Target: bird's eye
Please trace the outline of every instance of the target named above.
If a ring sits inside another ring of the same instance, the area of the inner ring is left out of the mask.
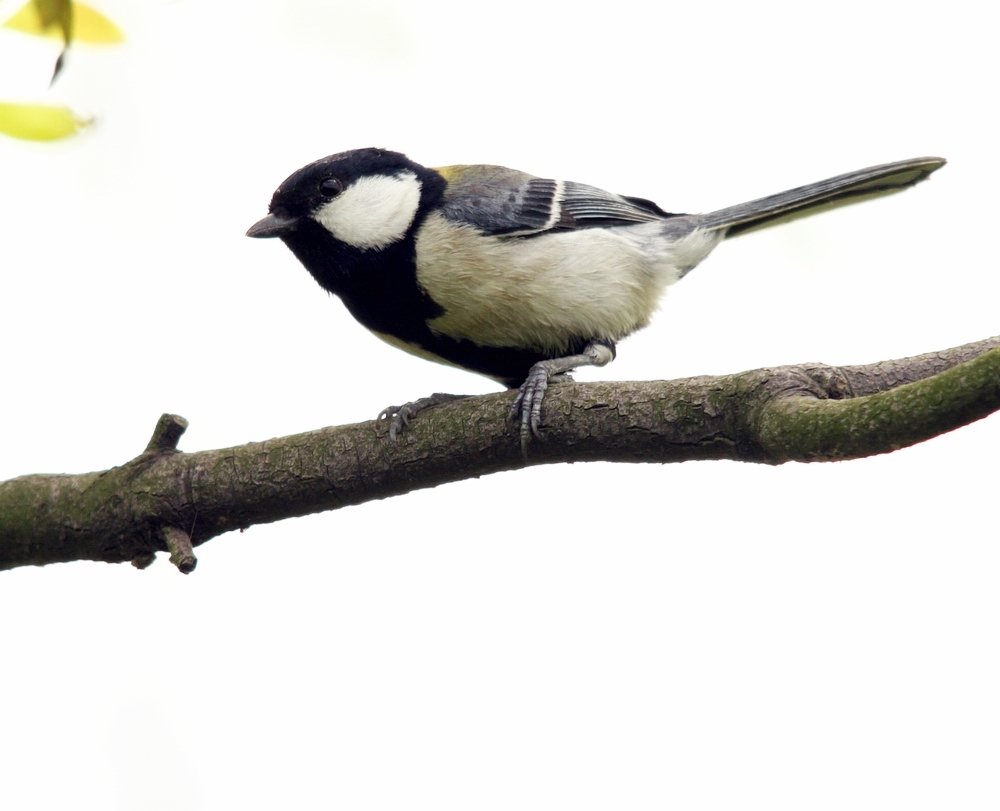
[[[319,189],[322,194],[329,197],[334,197],[342,191],[343,185],[339,179],[335,178],[326,178],[319,184]]]

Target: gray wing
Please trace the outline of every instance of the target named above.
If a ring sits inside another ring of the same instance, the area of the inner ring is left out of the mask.
[[[665,212],[649,200],[622,196],[583,184],[534,177],[525,173],[497,166],[478,165],[447,167],[437,170],[449,181],[441,211],[446,218],[473,226],[485,234],[525,237],[552,231],[623,225],[662,220],[676,215]]]

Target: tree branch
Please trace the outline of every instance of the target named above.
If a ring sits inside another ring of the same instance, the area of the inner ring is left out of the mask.
[[[1000,337],[945,351],[862,366],[798,365],[674,381],[553,385],[548,391],[544,409],[544,441],[531,443],[528,460],[522,458],[517,436],[504,426],[513,392],[470,398],[424,411],[395,443],[376,422],[337,427],[225,449],[183,454],[175,448],[187,424],[183,418],[164,414],[144,452],[124,465],[106,471],[74,475],[29,475],[0,483],[0,569],[73,560],[129,561],[141,568],[152,562],[155,551],[170,550],[172,562],[185,574],[196,566],[193,547],[231,530],[388,497],[449,482],[532,465],[576,461],[672,462],[699,459],[727,459],[768,464],[851,459],[888,452],[963,426],[1000,408]]]

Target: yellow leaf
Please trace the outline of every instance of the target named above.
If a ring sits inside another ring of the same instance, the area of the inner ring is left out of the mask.
[[[73,41],[94,44],[112,44],[124,41],[124,34],[111,20],[92,8],[81,3],[72,3],[72,32]],[[57,39],[63,39],[62,30],[51,21],[44,21],[35,2],[29,2],[2,25],[25,33]]]
[[[73,35],[74,41],[95,44],[112,44],[122,42],[125,38],[123,32],[109,19],[97,11],[81,3],[74,3],[74,28]]]
[[[91,122],[80,119],[67,108],[43,105],[8,103],[0,102],[0,133],[26,140],[45,141],[61,139],[73,135]]]
[[[72,4],[67,0],[31,0],[12,17],[4,23],[5,27],[31,34],[62,39],[66,44],[70,41],[72,33]]]

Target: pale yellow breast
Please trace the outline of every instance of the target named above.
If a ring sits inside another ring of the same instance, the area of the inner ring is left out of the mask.
[[[457,226],[436,213],[426,220],[417,242],[418,282],[446,312],[429,323],[435,332],[487,346],[532,348],[544,352],[564,352],[573,338],[605,338],[616,341],[647,324],[666,286],[680,277],[680,258],[667,242],[660,246],[654,236],[659,224],[652,223],[620,228],[561,232],[524,240],[485,236],[469,226]],[[718,240],[713,234],[695,252],[699,261]],[[686,250],[684,260],[690,266],[690,251]]]

